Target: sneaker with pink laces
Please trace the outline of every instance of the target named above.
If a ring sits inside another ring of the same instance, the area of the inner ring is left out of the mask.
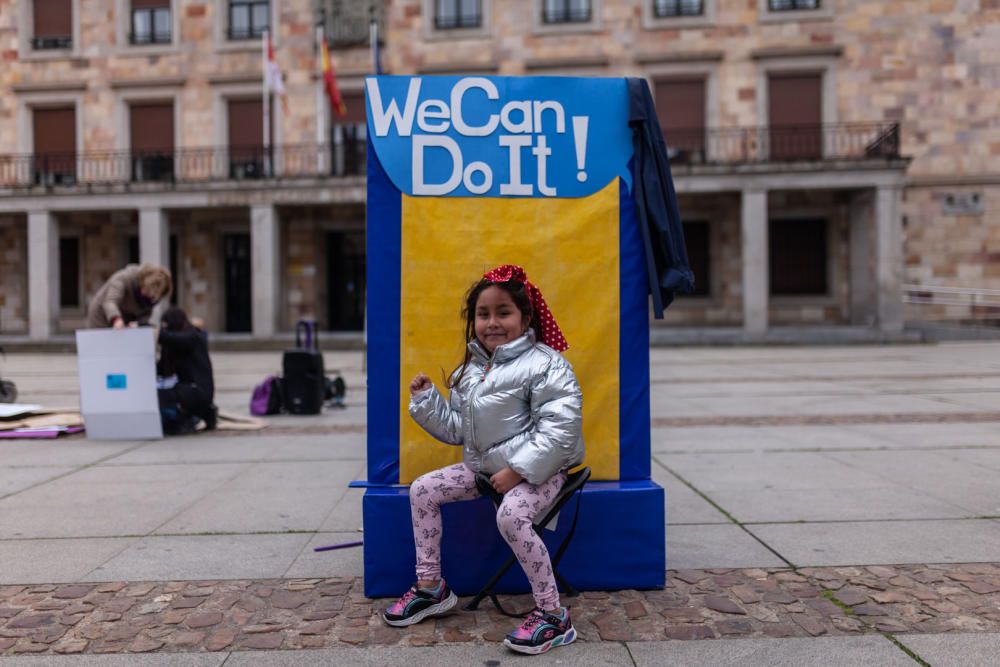
[[[429,616],[443,614],[451,610],[457,604],[458,598],[442,579],[437,591],[419,588],[415,584],[398,600],[383,612],[383,619],[388,625],[396,627],[404,627],[418,623]]]
[[[529,654],[538,654],[546,652],[555,647],[571,643],[576,640],[577,635],[570,618],[569,610],[563,607],[560,615],[552,614],[539,609],[532,611],[515,631],[507,635],[504,641],[504,645],[517,652]]]

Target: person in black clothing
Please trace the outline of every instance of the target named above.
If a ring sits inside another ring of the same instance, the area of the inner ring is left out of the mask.
[[[208,353],[206,332],[192,325],[184,311],[177,307],[171,307],[163,315],[159,334],[160,358],[158,365],[158,375],[165,378],[176,374],[177,382],[172,387],[158,389],[159,405],[165,433],[169,435],[191,432],[199,419],[204,421],[207,430],[215,429],[217,421],[217,409],[214,403],[214,385],[212,365]]]

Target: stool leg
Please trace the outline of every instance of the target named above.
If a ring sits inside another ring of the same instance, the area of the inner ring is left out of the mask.
[[[463,609],[471,611],[476,610],[480,602],[485,598],[489,596],[501,611],[503,611],[496,599],[493,589],[504,575],[516,561],[516,556],[512,555],[497,572],[493,577],[467,605]]]

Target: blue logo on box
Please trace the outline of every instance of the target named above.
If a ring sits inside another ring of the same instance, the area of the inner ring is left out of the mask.
[[[127,376],[124,374],[108,374],[106,378],[106,387],[110,390],[123,390],[127,388]]]

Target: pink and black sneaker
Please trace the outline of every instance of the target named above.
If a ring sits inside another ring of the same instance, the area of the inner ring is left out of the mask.
[[[504,641],[504,645],[515,651],[528,654],[538,654],[546,652],[552,648],[571,643],[576,639],[577,635],[570,618],[569,610],[563,607],[561,616],[552,614],[536,608],[528,615],[519,628],[507,635]]]
[[[403,627],[415,624],[430,616],[443,614],[451,610],[457,604],[458,598],[442,579],[437,591],[418,588],[415,584],[398,600],[383,612],[383,619],[388,625],[396,627]]]

